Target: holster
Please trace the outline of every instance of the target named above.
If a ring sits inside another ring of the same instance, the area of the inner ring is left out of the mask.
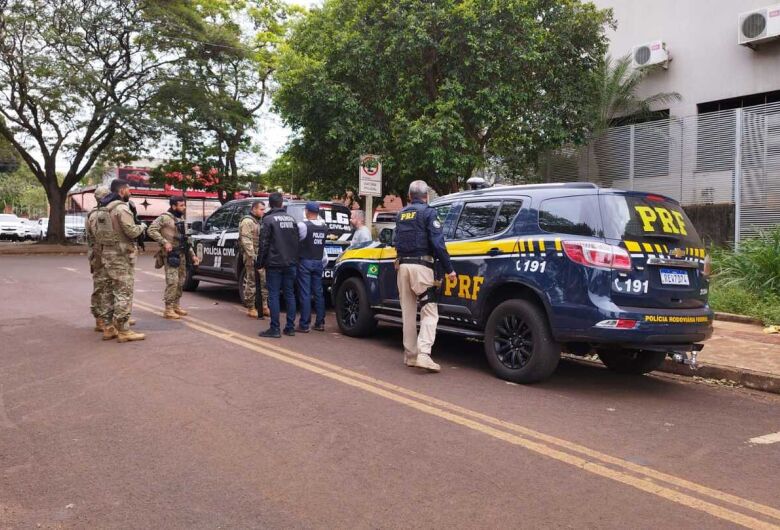
[[[179,251],[175,249],[168,253],[166,259],[167,263],[170,267],[177,268],[181,265],[181,257]]]

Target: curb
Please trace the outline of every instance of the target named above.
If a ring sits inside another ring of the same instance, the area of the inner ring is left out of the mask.
[[[763,321],[759,319],[743,315],[729,313],[719,312],[714,312],[714,318],[718,320],[738,323],[763,325]]]
[[[780,394],[780,375],[754,371],[740,368],[708,364],[700,365],[697,370],[692,370],[686,365],[682,365],[667,359],[657,371],[683,376],[728,381],[736,383],[743,387],[771,393]]]
[[[701,379],[724,383],[732,383],[726,386],[738,386],[770,393],[780,394],[780,375],[762,372],[758,372],[739,368],[708,364],[700,364],[697,370],[692,370],[689,366],[680,364],[667,358],[658,369],[647,375],[666,373],[684,377]],[[595,356],[585,358],[564,353],[561,358],[568,360],[592,366],[598,366],[606,369],[603,363]]]

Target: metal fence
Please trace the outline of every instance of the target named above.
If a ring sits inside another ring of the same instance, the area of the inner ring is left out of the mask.
[[[612,128],[589,145],[576,149],[562,149],[546,158],[540,168],[543,180],[550,182],[575,181],[591,181],[603,186],[660,193],[673,197],[685,206],[708,205],[730,205],[734,212],[733,233],[728,239],[734,243],[780,223],[780,104],[770,104],[649,122]]]

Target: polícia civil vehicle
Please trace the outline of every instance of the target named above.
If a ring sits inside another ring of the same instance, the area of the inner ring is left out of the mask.
[[[230,201],[222,206],[209,216],[205,223],[197,221],[192,224],[191,244],[201,264],[196,268],[189,266],[187,277],[183,289],[189,291],[195,291],[201,281],[236,287],[242,284],[244,275],[252,272],[252,268],[246,266],[239,248],[239,224],[242,218],[249,214],[252,204],[259,200],[265,203],[267,212],[269,210],[267,198],[256,197]],[[325,250],[329,260],[323,274],[323,287],[327,291],[331,286],[335,261],[348,245],[353,232],[350,222],[350,211],[346,206],[336,203],[323,201],[318,203],[320,207],[320,215],[325,221],[328,228]],[[288,213],[298,221],[304,221],[305,200],[285,200],[284,205]],[[238,289],[242,299],[244,290]]]
[[[498,187],[456,193],[431,201],[442,223],[457,279],[443,281],[439,301],[439,330],[484,340],[485,357],[499,378],[522,383],[533,383],[551,376],[563,351],[577,355],[596,353],[607,367],[621,373],[643,374],[656,369],[668,355],[680,362],[695,364],[695,355],[712,333],[712,312],[707,304],[709,264],[700,237],[677,201],[657,194],[604,189],[588,183],[571,183]],[[378,322],[401,323],[401,318],[394,264],[396,253],[386,236],[380,241],[345,251],[336,263],[334,285],[337,321],[342,333],[351,336],[368,336]]]

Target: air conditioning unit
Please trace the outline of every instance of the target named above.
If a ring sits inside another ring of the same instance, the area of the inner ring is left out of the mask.
[[[671,58],[666,48],[666,44],[662,41],[654,41],[632,47],[632,66],[635,68],[643,68],[655,65],[660,65],[666,69]]]
[[[761,43],[780,37],[780,4],[740,14],[739,16],[738,39],[738,43],[752,48]]]

